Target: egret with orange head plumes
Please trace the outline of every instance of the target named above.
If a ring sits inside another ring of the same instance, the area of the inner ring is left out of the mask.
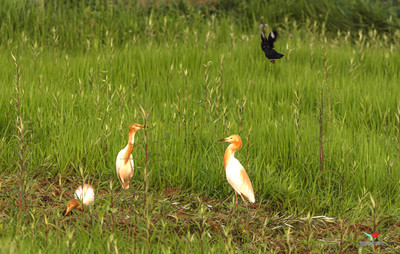
[[[122,188],[127,189],[129,188],[130,182],[134,172],[134,165],[132,153],[134,142],[135,133],[139,130],[147,127],[134,122],[130,127],[129,130],[129,135],[128,142],[127,146],[118,153],[116,161],[116,170],[118,178],[122,186]]]
[[[255,198],[253,188],[250,180],[244,168],[240,162],[234,157],[234,153],[242,147],[242,141],[239,135],[234,134],[226,138],[217,141],[223,141],[231,143],[227,148],[224,155],[224,167],[226,171],[226,177],[229,184],[231,185],[235,192],[236,200],[236,206],[237,204],[237,194],[239,194],[245,204],[248,215],[250,220],[250,215],[248,209],[247,203],[243,197],[244,195],[251,203],[255,203]]]
[[[76,189],[74,195],[74,199],[69,201],[67,205],[67,209],[65,214],[63,215],[65,216],[73,209],[77,209],[83,211],[85,207],[86,207],[93,204],[94,202],[94,190],[92,186],[88,184],[84,184],[83,189],[81,185]]]

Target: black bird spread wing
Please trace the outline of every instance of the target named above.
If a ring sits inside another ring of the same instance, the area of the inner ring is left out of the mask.
[[[261,42],[261,47],[264,52],[266,57],[271,60],[279,59],[283,57],[284,55],[277,52],[273,49],[273,45],[278,35],[276,31],[273,31],[269,34],[268,39],[266,38],[264,32],[262,32],[261,37],[262,41]]]
[[[273,44],[278,36],[277,32],[275,31],[271,31],[271,32],[268,37],[268,42],[269,42],[271,47],[273,48]]]

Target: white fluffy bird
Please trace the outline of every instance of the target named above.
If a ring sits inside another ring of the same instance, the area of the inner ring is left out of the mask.
[[[134,169],[134,164],[132,154],[132,152],[134,144],[134,138],[135,134],[139,129],[146,128],[146,126],[141,125],[137,123],[133,123],[130,127],[129,131],[129,135],[128,142],[127,146],[118,153],[116,161],[116,170],[118,178],[121,184],[122,184],[122,188],[127,189],[129,188],[130,182],[133,175]]]
[[[236,206],[237,204],[237,194],[239,194],[246,206],[249,218],[250,218],[250,213],[249,215],[247,204],[243,196],[245,196],[251,203],[255,203],[255,198],[253,188],[250,180],[244,168],[240,162],[234,157],[234,153],[242,147],[242,141],[239,135],[234,134],[226,138],[217,141],[223,141],[231,143],[227,148],[224,155],[224,167],[226,171],[226,177],[229,184],[231,185],[235,192],[236,200]]]
[[[77,209],[83,211],[85,207],[86,207],[93,204],[94,202],[94,190],[92,186],[88,184],[84,184],[83,189],[81,185],[75,190],[74,197],[75,199],[69,201],[67,205],[67,209],[65,215],[65,216],[73,209]]]

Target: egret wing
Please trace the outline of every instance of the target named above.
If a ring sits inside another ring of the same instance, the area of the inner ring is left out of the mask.
[[[254,193],[252,185],[250,180],[244,168],[242,167],[240,172],[241,184],[239,187],[239,191],[245,196],[249,199],[250,202],[254,203],[255,201]]]
[[[235,158],[231,158],[228,165],[227,170],[227,174],[226,176],[229,183],[232,186],[235,191],[240,193],[246,197],[250,200],[250,202],[254,203],[255,201],[253,188],[250,180],[244,168],[239,161]]]

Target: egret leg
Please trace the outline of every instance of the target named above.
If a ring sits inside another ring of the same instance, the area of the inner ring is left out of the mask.
[[[238,200],[237,193],[235,190],[235,202],[234,211],[237,211]]]
[[[132,185],[131,185],[133,193],[133,197],[135,197],[136,196],[136,192]]]
[[[126,194],[127,190],[125,189],[123,189],[124,194],[123,195],[122,206],[124,210],[126,206],[126,204],[125,206],[126,202]]]
[[[235,201],[236,201],[235,205],[237,206],[238,202],[237,193],[235,190]]]
[[[248,215],[249,220],[251,220],[250,213],[249,212],[247,203],[243,197],[241,193],[238,194],[240,195],[242,199],[245,204]]]
[[[234,205],[231,211],[231,215],[233,215],[235,210],[236,210],[238,201],[237,194],[236,190],[235,193],[235,198]],[[230,216],[229,220],[229,224],[230,223],[233,216]]]

